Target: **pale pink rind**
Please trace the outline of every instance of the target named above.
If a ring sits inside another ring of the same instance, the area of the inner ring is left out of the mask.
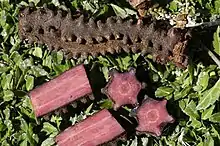
[[[94,146],[102,144],[112,140],[120,135],[125,132],[125,131],[112,115],[111,115],[109,111],[105,109],[104,109],[89,117],[83,121],[73,126],[68,128],[61,133],[56,137],[56,141],[58,145],[59,146]]]
[[[66,105],[76,100],[81,97],[89,94],[93,92],[92,91],[85,69],[83,65],[79,65],[65,72],[59,76],[48,82],[36,88],[29,93],[34,111],[36,116],[37,117],[41,116],[61,107]]]
[[[144,132],[149,133],[156,136],[160,136],[162,133],[163,128],[162,125],[164,126],[168,123],[172,123],[174,122],[174,118],[168,114],[166,107],[167,100],[159,101],[149,98],[138,108],[137,113],[137,117],[139,124],[137,128],[135,129],[139,132]]]
[[[138,103],[137,96],[142,87],[141,83],[136,79],[134,70],[130,70],[129,72],[123,73],[119,73],[115,71],[113,73],[110,81],[105,88],[105,93],[114,103],[114,108],[115,110],[124,105],[130,104],[134,105]]]

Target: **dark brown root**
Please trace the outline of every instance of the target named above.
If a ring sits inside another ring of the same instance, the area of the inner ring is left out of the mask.
[[[20,11],[19,18],[19,35],[21,39],[27,39],[31,42],[44,43],[48,45],[50,49],[62,49],[69,54],[69,57],[76,57],[80,56],[85,57],[90,54],[94,56],[98,54],[104,55],[108,52],[113,53],[119,53],[122,49],[126,52],[132,51],[135,52],[139,51],[143,53],[151,53],[155,61],[163,64],[169,61],[174,61],[175,64],[182,67],[186,67],[188,63],[187,45],[189,37],[185,37],[189,30],[184,29],[172,28],[167,21],[152,21],[147,19],[139,20],[139,23],[134,20],[123,20],[117,17],[111,17],[104,21],[99,21],[87,18],[82,15],[72,16],[71,12],[64,12],[60,10],[51,10],[46,7],[37,9],[33,8],[26,8]]]

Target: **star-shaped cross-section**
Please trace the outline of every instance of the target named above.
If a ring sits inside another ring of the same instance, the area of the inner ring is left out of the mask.
[[[167,100],[158,101],[150,98],[148,98],[137,110],[137,117],[139,124],[137,128],[136,129],[137,131],[142,133],[143,132],[149,133],[156,136],[160,136],[162,133],[163,127],[166,126],[167,123],[172,123],[174,122],[174,118],[168,114],[166,107]]]
[[[137,98],[137,96],[142,87],[141,83],[136,79],[135,75],[135,71],[136,70],[132,69],[128,72],[122,73],[118,73],[117,71],[113,71],[112,74],[111,79],[105,88],[104,87],[103,93],[105,93],[114,103],[114,108],[115,110],[119,108],[119,107],[123,105],[130,104],[134,105],[138,103]]]

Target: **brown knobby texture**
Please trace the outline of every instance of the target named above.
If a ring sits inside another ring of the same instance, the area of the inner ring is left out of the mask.
[[[163,127],[167,125],[167,123],[172,123],[174,122],[174,118],[168,113],[166,108],[167,100],[158,101],[151,98],[148,98],[148,99],[144,101],[142,105],[137,109],[137,117],[139,125],[138,126],[136,129],[138,132],[143,133],[147,133],[151,134],[155,136],[160,136],[162,133]]]
[[[70,103],[80,99],[83,95],[84,96],[88,95],[92,93],[92,91],[85,69],[83,65],[78,65],[67,71],[63,73],[59,76],[30,91],[29,95],[31,100],[32,105],[36,116],[37,117],[44,115],[50,112],[60,108]]]
[[[131,69],[129,72],[121,73],[118,72],[114,70],[111,73],[110,81],[108,83],[105,88],[102,89],[102,92],[108,96],[114,103],[114,110],[116,110],[120,107],[128,104],[137,105],[138,103],[137,97],[139,92],[142,88],[142,84],[138,81],[135,75],[135,69]]]
[[[142,19],[145,15],[145,13],[146,9],[147,9],[152,6],[152,4],[151,0],[126,0],[128,1],[130,5],[136,9],[137,9],[140,19]]]
[[[57,136],[55,140],[58,145],[59,146],[95,146],[100,145],[109,141],[111,141],[124,133],[125,131],[117,121],[111,114],[108,110],[104,109],[95,114],[80,122],[73,126],[68,128],[62,132]]]
[[[169,61],[173,61],[177,66],[186,67],[188,63],[188,53],[187,46],[190,32],[186,29],[173,28],[167,21],[161,20],[161,21],[145,19],[138,20],[132,19],[125,19],[123,20],[119,17],[110,17],[106,20],[95,20],[92,18],[85,17],[84,15],[72,15],[70,11],[52,10],[45,6],[41,8],[28,7],[20,10],[18,27],[20,39],[27,40],[31,43],[36,42],[41,44],[45,44],[51,49],[58,50],[62,49],[65,53],[67,57],[72,57],[76,58],[81,57],[85,58],[89,55],[97,56],[99,53],[104,55],[108,52],[112,54],[121,52],[122,50],[126,52],[140,52],[143,54],[152,54],[153,58],[156,62],[164,64]]]

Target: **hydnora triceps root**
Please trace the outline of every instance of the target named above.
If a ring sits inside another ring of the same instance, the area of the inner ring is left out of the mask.
[[[161,136],[164,126],[165,126],[169,123],[173,123],[175,121],[173,117],[170,115],[169,114],[166,108],[167,100],[158,101],[151,98],[147,98],[137,110],[137,117],[139,124],[137,128],[135,129],[140,133],[149,133],[156,136]]]
[[[106,87],[102,89],[102,92],[108,96],[114,103],[114,109],[116,110],[120,107],[127,104],[131,104],[135,107],[138,103],[138,99],[137,98],[138,94],[142,88],[142,84],[136,79],[135,72],[136,72],[135,69],[131,69],[129,72],[121,73],[118,72],[114,70],[111,73],[111,78]]]
[[[82,100],[84,96],[92,94],[92,89],[86,73],[85,69],[83,65],[78,65],[67,71],[66,71],[59,76],[50,81],[45,83],[29,92],[29,94],[31,101],[36,117],[40,117],[41,116],[49,113],[57,109],[58,109],[78,100]]]
[[[105,20],[95,20],[92,18],[88,18],[83,15],[73,15],[69,12],[58,10],[52,10],[45,6],[41,8],[28,7],[20,10],[19,19],[19,35],[21,39],[27,39],[30,43],[34,42],[47,44],[48,48],[57,50],[62,49],[68,57],[86,57],[90,54],[94,56],[101,54],[105,55],[107,52],[112,53],[117,53],[123,50],[126,52],[141,52],[144,54],[150,53],[155,61],[163,64],[169,61],[173,61],[177,66],[186,67],[188,63],[187,48],[190,32],[186,29],[173,28],[165,21],[152,21],[144,19],[137,23],[137,20],[131,19],[123,20],[119,17],[110,17]]]

